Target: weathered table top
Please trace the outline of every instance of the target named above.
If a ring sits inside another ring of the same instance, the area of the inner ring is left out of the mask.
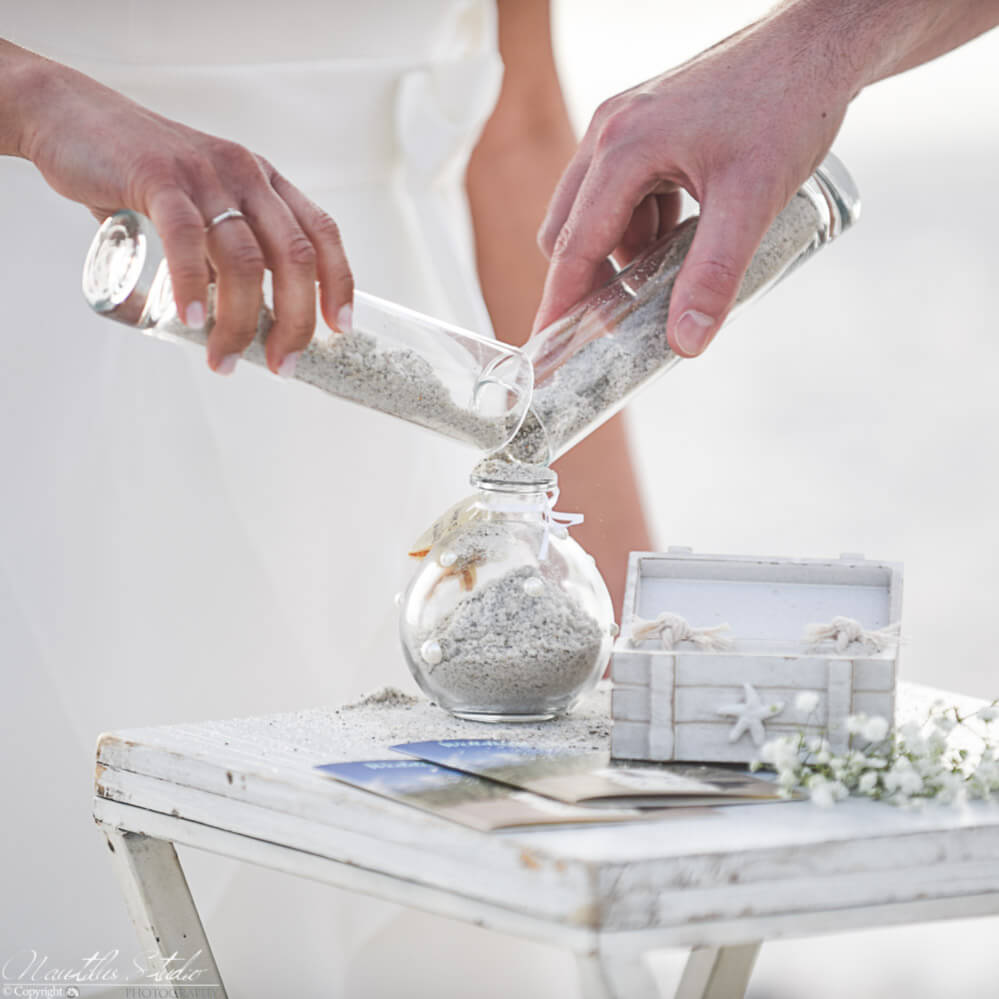
[[[575,931],[650,931],[663,946],[719,944],[917,919],[999,912],[999,806],[990,803],[905,810],[877,802],[852,799],[826,811],[806,802],[727,807],[633,824],[481,833],[337,782],[312,770],[316,764],[393,755],[385,748],[400,741],[483,736],[596,749],[609,745],[609,691],[599,688],[570,718],[543,724],[487,727],[454,719],[427,702],[390,702],[252,718],[121,731],[102,736],[98,748],[96,814],[106,822],[215,850],[210,832],[227,833],[317,862],[334,861],[359,875],[367,872],[381,879],[374,892],[438,910],[441,897]],[[900,715],[921,710],[941,692],[900,685]]]

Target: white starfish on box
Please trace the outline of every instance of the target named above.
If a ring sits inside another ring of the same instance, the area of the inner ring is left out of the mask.
[[[765,721],[781,712],[785,706],[783,701],[764,703],[759,694],[751,684],[743,683],[745,702],[726,705],[717,709],[718,714],[732,716],[737,719],[728,737],[731,744],[735,742],[747,731],[756,745],[761,747],[765,740]]]

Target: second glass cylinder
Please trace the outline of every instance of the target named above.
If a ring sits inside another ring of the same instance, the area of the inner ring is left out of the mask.
[[[640,388],[682,359],[667,344],[666,331],[672,288],[697,230],[696,216],[682,223],[565,315],[532,337],[523,349],[533,362],[535,387],[531,407],[519,431],[504,452],[506,458],[531,463],[551,463],[619,411]],[[777,283],[820,248],[849,227],[859,217],[860,201],[856,186],[842,163],[831,153],[769,228],[750,264],[729,317]]]

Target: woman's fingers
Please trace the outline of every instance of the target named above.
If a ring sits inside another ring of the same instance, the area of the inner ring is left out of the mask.
[[[265,346],[267,365],[274,373],[291,376],[300,352],[306,348],[316,328],[316,286],[318,278],[324,317],[331,328],[344,332],[352,328],[353,280],[337,227],[333,220],[260,158],[231,143],[209,140],[183,167],[185,183],[159,182],[154,196],[147,198],[149,215],[163,239],[179,312],[189,326],[203,325],[209,280],[216,284],[215,323],[207,342],[208,365],[217,372],[228,375],[257,333],[265,268],[273,274],[274,318]]]
[[[324,319],[330,328],[342,333],[351,331],[354,287],[353,277],[346,257],[339,230],[333,219],[276,171],[271,171],[270,183],[273,189],[289,208],[301,229],[311,242],[316,255],[316,269],[320,287],[320,301]]]
[[[287,376],[293,374],[299,353],[307,347],[316,327],[316,283],[318,278],[325,318],[331,327],[343,331],[351,329],[353,281],[335,222],[265,162],[240,150],[233,169],[215,171],[214,177],[206,173],[199,202],[209,226],[206,241],[209,261],[217,277],[216,324],[208,342],[208,364],[222,374],[232,372],[239,356],[256,334],[262,297],[261,288],[265,267],[273,273],[274,323],[266,338],[266,360],[271,371]],[[245,218],[232,218],[210,225],[217,215],[238,206]]]
[[[180,188],[170,187],[161,189],[149,198],[146,211],[160,236],[168,266],[176,305],[180,316],[189,327],[200,327],[204,324],[208,286],[210,278],[204,225],[201,214],[193,202]]]
[[[207,358],[209,366],[220,374],[232,374],[241,353],[253,339],[257,328],[262,300],[262,284],[265,268],[265,256],[254,232],[246,218],[230,218],[211,227],[207,233],[208,256],[216,272],[216,320],[207,342]],[[208,215],[209,221],[223,211],[236,206],[219,204],[213,215]]]
[[[287,205],[268,186],[265,192],[260,192],[247,204],[246,211],[273,277],[273,308],[275,320],[266,340],[266,359],[271,372],[292,376],[299,353],[308,345],[316,327],[316,292],[317,252]]]

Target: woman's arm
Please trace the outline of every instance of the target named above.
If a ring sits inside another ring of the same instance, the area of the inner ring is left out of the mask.
[[[179,313],[191,327],[203,325],[210,263],[217,275],[218,315],[207,345],[208,363],[214,370],[228,374],[255,334],[265,266],[274,273],[275,322],[266,343],[268,366],[276,373],[291,374],[298,353],[308,344],[315,327],[315,283],[319,281],[323,316],[333,329],[348,326],[354,285],[335,223],[265,161],[239,145],[193,130],[150,111],[82,74],[0,39],[0,153],[30,159],[55,191],[86,206],[100,220],[120,209],[132,209],[150,217],[162,239]],[[230,208],[239,209],[246,218],[228,221],[206,233],[205,223]]]
[[[478,269],[487,306],[499,338],[517,345],[526,341],[543,287],[548,264],[535,239],[550,196],[576,145],[559,85],[551,42],[549,4],[537,0],[499,0],[500,47],[506,69],[500,99],[470,160],[466,181],[474,224]],[[618,611],[622,600],[628,551],[650,548],[650,539],[632,463],[624,418],[616,417],[557,462],[563,507],[584,512],[587,521],[572,533],[594,555],[606,579]]]

